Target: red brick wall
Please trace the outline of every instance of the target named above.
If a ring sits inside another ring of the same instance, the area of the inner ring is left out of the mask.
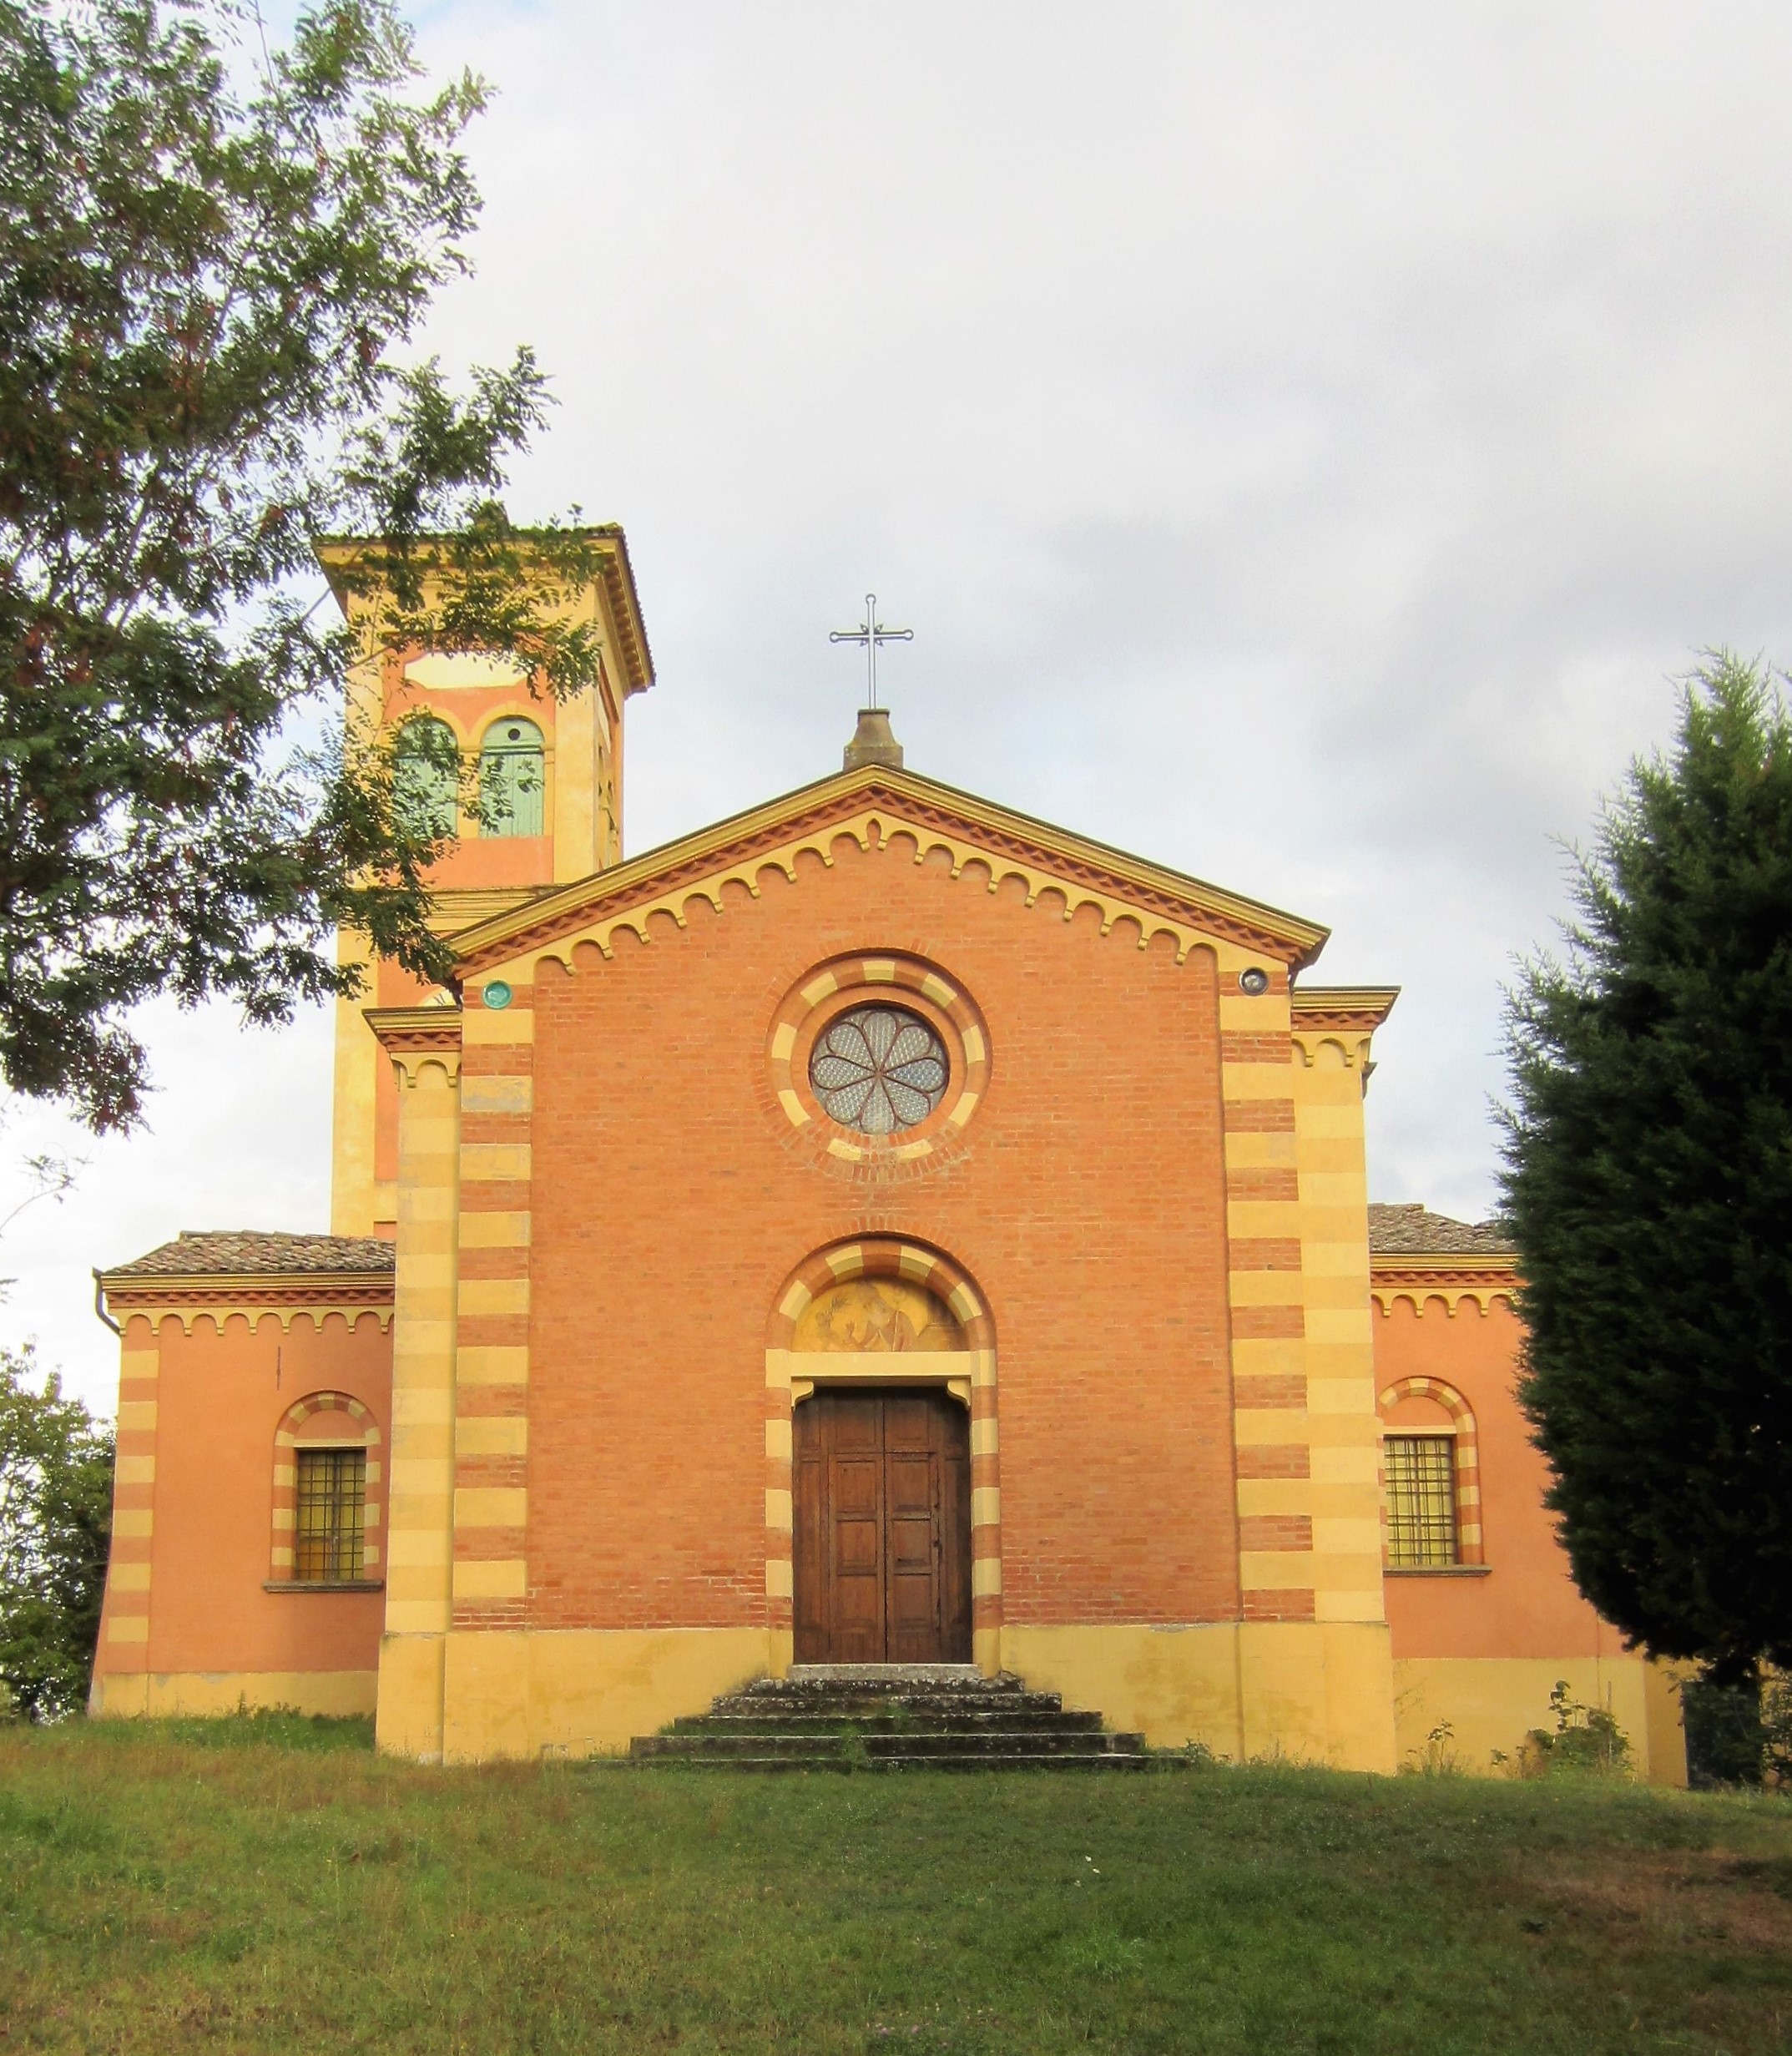
[[[1198,951],[1179,967],[1163,942],[1143,952],[1125,928],[1104,939],[1092,909],[1067,924],[1058,904],[913,859],[912,843],[866,853],[842,838],[831,868],[803,857],[795,886],[768,870],[758,901],[732,887],[721,915],[694,902],[684,931],[657,919],[649,946],[618,932],[612,962],[583,948],[573,976],[547,964],[537,979],[528,1543],[533,1619],[542,1627],[751,1624],[765,1619],[765,1326],[788,1274],[817,1247],[864,1232],[897,1233],[941,1249],[966,1267],[989,1306],[997,1336],[1005,1618],[1012,1622],[1186,1621],[1236,1616],[1238,1606],[1216,1000],[1213,961]],[[848,952],[917,954],[967,990],[989,1025],[992,1079],[959,1149],[882,1181],[813,1159],[770,1093],[765,1038],[776,1004],[810,967]]]

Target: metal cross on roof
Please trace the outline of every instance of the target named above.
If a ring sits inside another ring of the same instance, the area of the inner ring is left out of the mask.
[[[867,658],[869,707],[875,710],[878,705],[876,658],[878,647],[886,642],[913,640],[914,632],[911,629],[888,629],[877,621],[876,594],[866,595],[866,620],[856,631],[831,631],[829,639],[831,643],[856,643],[864,645]]]

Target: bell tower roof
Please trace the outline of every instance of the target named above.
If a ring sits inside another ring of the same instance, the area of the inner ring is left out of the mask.
[[[623,526],[609,523],[556,532],[558,539],[583,542],[593,552],[597,571],[588,593],[572,604],[590,605],[602,623],[612,679],[620,699],[651,688],[654,681],[653,663]],[[379,538],[361,535],[320,538],[315,552],[344,616],[356,626],[370,624],[376,613],[380,560],[387,546]],[[449,538],[420,535],[409,546],[427,566],[432,545]],[[527,562],[532,533],[547,538],[548,531],[518,530],[513,538],[519,555]]]

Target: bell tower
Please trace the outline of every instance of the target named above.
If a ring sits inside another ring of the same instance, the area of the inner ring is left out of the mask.
[[[356,573],[378,546],[362,538],[330,538],[319,546],[318,558],[359,647],[346,684],[352,725],[364,733],[401,733],[429,723],[445,733],[490,801],[484,821],[464,811],[449,779],[424,797],[456,840],[432,871],[436,930],[447,935],[621,861],[623,713],[628,699],[654,684],[651,659],[622,528],[610,524],[579,532],[597,562],[593,578],[559,603],[566,616],[593,629],[600,654],[597,685],[561,700],[509,660],[477,651],[395,649],[381,632],[381,600]],[[336,1013],[331,1233],[391,1237],[396,1227],[396,1097],[390,1065],[363,1018],[363,1008],[427,1005],[433,995],[395,963],[368,961],[363,940],[345,932],[339,939],[339,959],[368,964],[361,997],[337,1002]]]

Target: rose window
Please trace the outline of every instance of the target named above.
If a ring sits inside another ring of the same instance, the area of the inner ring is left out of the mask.
[[[894,1006],[861,1006],[835,1018],[818,1038],[810,1064],[810,1081],[825,1113],[842,1127],[870,1134],[886,1134],[915,1126],[926,1119],[941,1101],[948,1083],[949,1066],[944,1046],[932,1027],[918,1014]]]

